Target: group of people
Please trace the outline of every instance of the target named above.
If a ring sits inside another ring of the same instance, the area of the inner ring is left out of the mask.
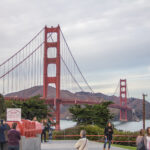
[[[148,127],[146,131],[147,134],[145,136],[145,130],[141,129],[140,132],[140,133],[136,140],[137,150],[150,150],[150,127]]]
[[[4,148],[7,142],[8,148],[8,150],[19,150],[19,140],[21,139],[20,132],[16,130],[17,124],[18,123],[14,123],[13,122],[12,127],[11,129],[8,124],[3,120],[1,120],[0,125],[0,150],[4,150]],[[48,119],[45,119],[41,121],[42,128],[41,139],[41,143],[43,140],[43,135],[44,137],[44,142],[46,142],[46,132],[48,132],[49,138],[51,141],[52,139],[52,133],[53,129],[51,127],[51,123],[46,120]],[[33,121],[37,121],[37,118],[35,117],[34,116]]]
[[[145,134],[145,130],[141,129],[140,132],[139,136],[137,136],[136,141],[137,150],[150,150],[150,127],[148,127],[146,131],[146,136]],[[103,150],[107,149],[106,148],[107,142],[108,144],[108,150],[110,150],[111,146],[111,144],[113,136],[113,128],[111,123],[109,121],[108,123],[104,130],[104,143]],[[88,141],[86,137],[86,132],[85,130],[81,130],[80,135],[81,139],[79,139],[75,145],[75,148],[79,150],[87,150],[88,148]]]
[[[108,143],[108,150],[110,150],[112,138],[113,132],[113,128],[111,123],[109,121],[106,127],[105,126],[104,135],[104,150],[106,149],[107,141]],[[77,141],[74,147],[79,150],[88,150],[88,139],[86,137],[86,131],[85,130],[81,130],[80,135],[81,138]]]
[[[48,120],[47,122],[47,119],[45,119],[41,121],[42,129],[41,138],[41,142],[43,142],[43,135],[44,137],[44,142],[46,142],[46,132],[48,132],[49,140],[52,140],[52,133],[53,129],[51,128],[51,124]]]
[[[136,141],[137,150],[150,150],[150,127],[148,127],[146,131],[146,135],[145,132],[145,130],[141,129],[139,133],[139,136],[137,136]],[[105,126],[104,135],[104,140],[105,138],[104,145],[104,150],[105,150],[107,142],[108,142],[108,150],[110,150],[112,138],[113,132],[113,128],[110,122],[109,121],[106,127]]]
[[[13,122],[12,127],[11,129],[8,124],[6,124],[4,120],[1,120],[0,125],[0,146],[1,150],[3,150],[6,143],[8,144],[8,150],[19,150],[19,140],[21,139],[20,132],[16,130],[17,124],[18,123],[14,123]]]
[[[9,144],[8,145],[8,150],[19,150],[19,140],[21,139],[20,134],[20,132],[16,130],[17,124],[18,123],[13,123],[11,129],[8,124],[6,124],[4,120],[1,120],[0,123],[0,146],[1,150],[5,149],[4,148],[5,143]],[[141,129],[139,135],[136,139],[137,150],[150,150],[150,127],[148,127],[146,131],[147,134],[145,136],[145,130]],[[113,135],[113,128],[111,123],[109,121],[108,123],[104,130],[104,146],[103,150],[107,149],[106,148],[107,142],[108,144],[108,150],[110,150],[111,146],[111,143]],[[87,150],[88,148],[88,140],[86,137],[86,132],[85,130],[81,130],[80,135],[81,139],[79,139],[75,145],[75,148],[79,150]],[[50,123],[46,120],[42,120],[41,125],[42,123],[41,143],[43,140],[43,135],[44,137],[44,142],[46,142],[46,133],[48,130],[49,139],[52,139],[52,130],[54,130],[50,127]],[[32,120],[36,121],[36,117]]]

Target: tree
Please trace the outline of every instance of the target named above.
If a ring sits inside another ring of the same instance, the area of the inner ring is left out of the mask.
[[[40,96],[34,96],[36,97],[32,97],[28,100],[24,101],[17,101],[11,100],[13,101],[7,101],[6,104],[7,108],[21,108],[22,112],[22,118],[23,118],[27,119],[32,120],[35,116],[40,120],[47,117],[48,116],[50,117],[51,116],[50,112],[50,108],[48,106],[45,102],[45,101],[40,99]]]
[[[2,94],[0,94],[0,118],[3,118],[4,120],[5,113],[4,115],[5,111],[5,102],[4,98]]]
[[[75,105],[70,108],[69,110],[72,114],[73,120],[78,123],[76,124],[81,124],[85,125],[92,124],[99,125],[97,126],[104,127],[107,123],[107,122],[113,118],[113,116],[110,112],[108,108],[109,105],[113,103],[111,102],[102,102],[104,103],[93,105],[84,105],[83,107],[79,105]]]

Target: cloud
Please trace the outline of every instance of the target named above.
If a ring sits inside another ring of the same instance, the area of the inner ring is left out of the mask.
[[[0,50],[2,55],[0,55],[0,62],[2,62],[22,47],[29,41],[31,40],[36,33],[46,25],[49,26],[55,26],[60,25],[67,41],[78,64],[90,83],[95,82],[101,83],[101,87],[105,87],[102,82],[103,80],[109,86],[108,79],[116,81],[121,77],[127,77],[138,74],[141,70],[143,74],[150,74],[146,69],[150,65],[149,63],[150,49],[150,41],[149,43],[150,35],[150,0],[112,0],[114,1],[106,0],[88,0],[84,1],[78,0],[57,0],[53,1],[47,0],[42,1],[40,0],[2,0],[0,8],[0,22],[1,26],[0,31]],[[140,89],[149,89],[149,85],[145,87],[139,80]],[[95,86],[96,91],[103,89]],[[106,93],[110,93],[109,90],[105,90]],[[94,79],[96,75],[97,79]],[[149,80],[145,80],[145,82]]]

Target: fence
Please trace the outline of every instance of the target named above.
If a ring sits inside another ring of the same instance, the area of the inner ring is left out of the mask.
[[[113,135],[113,138],[112,143],[115,144],[119,144],[128,145],[135,146],[136,141],[136,137],[138,136],[132,135]],[[63,134],[65,135],[54,135],[53,137],[55,140],[60,139],[64,139],[62,140],[68,139],[66,140],[71,139],[77,139],[81,136],[79,135],[67,135]],[[104,142],[104,135],[86,135],[88,139],[90,139],[97,142]]]

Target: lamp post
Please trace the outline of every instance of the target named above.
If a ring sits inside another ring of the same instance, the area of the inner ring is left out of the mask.
[[[145,97],[148,95],[144,94],[143,94],[143,130],[145,130]]]

